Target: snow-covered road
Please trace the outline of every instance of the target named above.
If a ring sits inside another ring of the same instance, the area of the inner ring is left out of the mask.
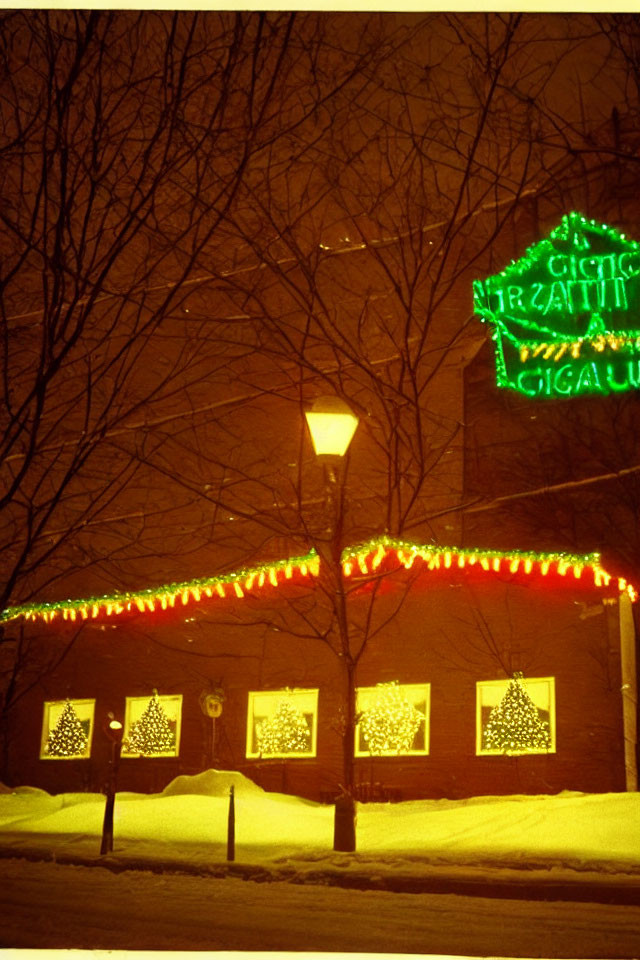
[[[103,868],[4,860],[0,862],[0,943],[1,947],[178,950],[275,950],[404,953],[499,956],[611,958],[640,956],[640,907],[558,902],[546,903],[439,895],[357,891],[329,887],[254,882],[129,871],[113,873]]]

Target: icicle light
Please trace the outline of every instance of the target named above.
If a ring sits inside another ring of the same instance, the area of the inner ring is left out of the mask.
[[[625,579],[611,575],[601,566],[599,554],[544,553],[453,548],[449,546],[419,545],[385,536],[344,549],[341,560],[343,576],[348,579],[380,576],[380,567],[385,563],[393,569],[398,563],[409,570],[418,561],[422,561],[427,571],[465,569],[479,565],[487,576],[511,574],[545,576],[554,573],[564,577],[571,574],[587,586],[603,589],[613,589],[635,601],[638,595],[636,588]],[[129,611],[149,613],[174,607],[177,600],[183,605],[213,597],[226,598],[230,596],[240,599],[265,589],[277,587],[297,574],[301,577],[318,577],[320,566],[319,558],[313,549],[306,555],[241,570],[217,577],[164,585],[135,592],[50,602],[37,602],[6,608],[0,615],[0,623],[21,618],[51,623],[58,614],[66,621],[75,621],[79,614],[84,621],[106,615],[115,618]]]

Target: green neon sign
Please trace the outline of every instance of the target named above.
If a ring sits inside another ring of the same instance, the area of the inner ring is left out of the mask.
[[[530,397],[568,397],[584,394],[604,394],[640,388],[640,245],[611,227],[594,222],[575,212],[564,216],[548,238],[539,242],[499,274],[474,282],[474,310],[483,322],[493,323],[498,386],[514,389]]]

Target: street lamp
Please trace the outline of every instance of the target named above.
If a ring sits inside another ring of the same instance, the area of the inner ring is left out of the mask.
[[[305,413],[315,452],[325,466],[325,482],[329,516],[328,541],[324,550],[319,549],[331,587],[340,642],[340,658],[347,672],[347,704],[343,742],[344,782],[341,795],[335,799],[333,850],[351,852],[356,850],[355,819],[355,800],[353,794],[353,754],[353,732],[355,720],[355,662],[350,646],[346,599],[343,581],[342,563],[344,508],[344,470],[339,481],[337,466],[346,453],[358,425],[358,418],[344,401],[336,397],[321,397],[316,400],[310,410]]]
[[[116,719],[113,713],[109,712],[103,726],[104,731],[111,744],[111,751],[109,775],[106,787],[106,800],[100,854],[110,853],[113,849],[113,818],[117,776],[123,732],[123,724]]]
[[[358,418],[344,401],[336,397],[322,397],[314,401],[312,408],[305,413],[315,451],[318,456],[344,456],[350,444],[358,424]]]
[[[346,402],[335,396],[325,396],[316,399],[311,408],[305,414],[315,452],[324,467],[325,485],[327,500],[329,508],[329,524],[328,537],[333,563],[340,566],[344,496],[344,471],[339,469],[358,425],[358,419]]]

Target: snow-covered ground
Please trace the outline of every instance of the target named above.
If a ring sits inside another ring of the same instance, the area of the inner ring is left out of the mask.
[[[90,950],[157,951],[174,950],[176,958],[191,950],[233,952],[207,955],[213,960],[242,960],[238,951],[259,951],[251,960],[282,956],[310,960],[336,960],[350,952],[356,960],[381,954],[381,960],[394,960],[410,953],[438,960],[478,956],[488,958],[637,958],[640,941],[640,906],[557,901],[543,902],[446,894],[394,893],[377,890],[348,890],[333,886],[283,883],[248,883],[236,878],[216,878],[132,870],[116,873],[104,868],[4,859],[0,863],[0,947]],[[12,950],[1,950],[3,960],[10,958]]]
[[[356,854],[332,853],[333,807],[286,795],[266,792],[239,773],[209,770],[195,777],[177,777],[162,793],[153,795],[118,793],[115,806],[113,855],[109,859],[132,867],[150,863],[207,870],[225,864],[229,786],[235,784],[236,871],[244,867],[250,876],[261,868],[275,878],[329,882],[337,874],[360,874],[380,889],[402,889],[390,879],[427,879],[435,874],[512,878],[625,883],[633,886],[640,885],[640,794],[584,794],[567,792],[554,796],[481,797],[464,800],[427,800],[388,804],[358,804]],[[104,808],[103,795],[80,793],[52,795],[33,787],[0,788],[0,854],[17,856],[36,855],[84,864],[98,857]]]

